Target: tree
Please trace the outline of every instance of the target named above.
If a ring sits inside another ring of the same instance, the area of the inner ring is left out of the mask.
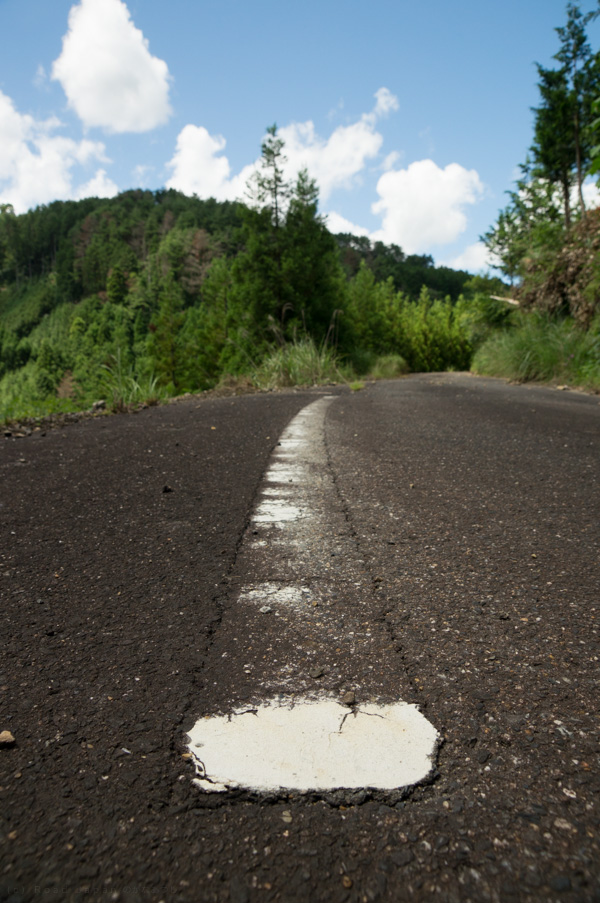
[[[107,292],[108,300],[114,304],[123,304],[127,295],[128,291],[127,279],[121,267],[118,265],[112,268],[107,280]]]
[[[344,281],[335,240],[328,230],[323,219],[318,213],[318,189],[315,181],[304,168],[298,175],[292,194],[285,220],[282,265],[285,299],[294,318],[294,323],[300,325],[317,341],[324,341],[340,307]]]
[[[562,190],[565,224],[569,229],[571,221],[571,206],[570,199],[577,153],[574,128],[575,105],[573,96],[569,89],[568,79],[565,70],[549,70],[537,65],[540,78],[538,85],[543,102],[535,111],[534,135],[535,139],[532,149],[536,177],[547,180],[551,185],[559,184]]]
[[[556,29],[561,45],[554,57],[561,65],[558,69],[546,69],[538,64],[541,105],[535,109],[533,156],[536,176],[561,186],[566,228],[571,226],[571,190],[576,185],[581,216],[585,215],[583,184],[591,162],[593,139],[593,99],[597,96],[600,84],[600,66],[598,55],[593,55],[586,34],[586,27],[599,12],[583,14],[578,6],[570,2],[567,7],[567,24]]]
[[[536,257],[545,250],[551,251],[559,246],[563,238],[564,214],[553,182],[535,176],[531,165],[528,161],[520,167],[522,175],[516,184],[516,190],[509,192],[510,203],[499,215],[496,224],[481,238],[497,262],[494,266],[510,279],[511,284],[523,275],[524,261],[531,257]]]
[[[261,146],[262,154],[260,167],[253,175],[247,184],[247,194],[250,200],[250,206],[240,206],[239,213],[242,222],[241,235],[245,250],[237,256],[232,271],[234,293],[247,308],[254,323],[255,338],[262,334],[270,318],[282,324],[287,310],[284,295],[282,266],[283,248],[283,220],[290,193],[290,187],[283,174],[285,159],[283,152],[283,141],[277,135],[277,129],[275,125],[267,129],[267,135]]]
[[[597,93],[600,73],[597,54],[593,56],[587,39],[586,28],[590,21],[598,16],[599,11],[583,14],[578,6],[569,1],[567,8],[567,24],[556,29],[562,46],[555,56],[556,60],[560,62],[567,84],[572,116],[572,137],[575,153],[576,180],[581,213],[585,214],[582,186],[590,161],[591,147],[590,125],[593,117],[592,102]]]
[[[150,327],[151,337],[149,343],[149,352],[157,374],[163,385],[171,386],[176,392],[180,387],[185,361],[181,330],[185,317],[183,306],[182,290],[170,272],[163,282],[159,296],[159,308],[156,317]]]
[[[247,194],[253,204],[261,209],[268,208],[271,213],[272,224],[275,230],[279,230],[285,210],[285,206],[290,196],[290,187],[284,176],[283,167],[287,161],[283,151],[285,141],[277,136],[277,126],[275,124],[267,128],[267,134],[261,145],[261,167],[251,178],[247,187]]]

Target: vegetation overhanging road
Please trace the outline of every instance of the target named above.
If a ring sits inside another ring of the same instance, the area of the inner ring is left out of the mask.
[[[366,793],[340,798],[204,794],[193,786],[184,735],[198,716],[256,696],[255,674],[243,668],[249,645],[242,632],[232,638],[227,625],[247,616],[237,601],[245,559],[238,554],[270,455],[287,422],[315,397],[315,391],[184,402],[127,416],[97,418],[20,440],[5,439],[2,452],[0,583],[3,629],[1,730],[10,730],[16,741],[0,749],[3,895],[15,901],[44,898],[139,901],[358,900],[594,900],[600,891],[598,828],[598,451],[600,404],[596,398],[445,373],[377,384],[358,394],[335,390],[324,427],[329,461],[352,552],[342,565],[362,580],[361,624],[375,640],[330,648],[327,632],[309,637],[326,663],[340,659],[316,678],[298,668],[298,684],[313,680],[314,691],[337,696],[353,683],[362,697],[399,695],[420,707],[443,736],[436,779],[404,796]],[[356,619],[353,596],[337,598],[340,624]],[[228,687],[223,663],[228,656],[242,681]],[[265,640],[276,621],[265,621]]]

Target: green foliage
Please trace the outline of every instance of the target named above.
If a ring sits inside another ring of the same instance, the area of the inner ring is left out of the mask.
[[[537,380],[584,386],[600,390],[600,319],[596,320],[591,330],[582,330],[571,318],[557,319],[536,311],[528,312],[516,312],[513,316],[513,327],[493,334],[480,348],[475,355],[472,369],[478,373],[522,381]]]
[[[308,337],[284,345],[271,351],[251,375],[255,385],[263,389],[284,388],[294,386],[309,386],[337,382],[344,379],[340,367],[340,363],[333,349],[323,344],[319,346],[312,338]]]
[[[407,363],[404,358],[397,354],[389,354],[383,355],[377,358],[369,373],[370,378],[377,380],[392,379],[405,375],[410,371]]]
[[[175,280],[173,273],[169,272],[161,287],[157,314],[150,325],[151,336],[148,345],[149,355],[161,384],[175,393],[183,388],[185,380],[186,350],[184,344],[182,328],[185,318],[183,307],[183,294],[180,286]]]
[[[444,298],[449,296],[453,301],[457,300],[465,283],[470,277],[469,273],[442,266],[436,267],[431,255],[405,255],[401,248],[393,244],[388,246],[379,241],[372,244],[369,238],[356,236],[349,233],[339,233],[335,238],[342,267],[347,277],[351,279],[357,275],[361,265],[366,265],[379,283],[391,279],[396,290],[401,292],[416,301],[423,286],[427,287],[432,297]]]
[[[100,382],[100,394],[108,401],[110,408],[114,411],[122,411],[137,403],[157,403],[160,398],[166,397],[166,393],[160,390],[156,377],[151,373],[138,377],[135,373],[132,365],[125,365],[120,347],[118,348],[116,354],[112,355],[109,363],[101,366],[103,372]]]
[[[355,346],[378,355],[392,352],[395,347],[395,339],[393,333],[393,321],[397,306],[397,295],[391,277],[383,283],[377,283],[373,271],[361,260],[357,275],[348,283],[346,309],[346,315]]]
[[[569,233],[578,220],[587,218],[583,194],[583,184],[588,172],[600,170],[600,145],[596,146],[599,128],[600,54],[592,52],[586,36],[586,26],[600,14],[600,10],[585,14],[571,1],[567,6],[567,23],[556,29],[560,44],[554,58],[559,65],[550,70],[538,65],[540,104],[534,111],[534,140],[531,150],[532,159],[521,166],[522,176],[517,182],[516,191],[510,192],[510,204],[499,215],[497,222],[483,238],[499,269],[513,281],[522,282],[524,295],[530,303],[544,307],[543,289],[554,260],[569,238]],[[574,214],[572,196],[575,188],[579,200]]]
[[[308,332],[319,342],[326,338],[331,321],[343,295],[343,276],[339,263],[335,243],[318,212],[318,194],[315,182],[302,170],[293,186],[284,179],[282,167],[285,161],[282,142],[272,126],[262,146],[261,167],[250,184],[252,207],[240,208],[244,249],[236,258],[230,271],[230,295],[233,303],[250,314],[252,345],[264,346],[266,331],[273,320],[290,339],[299,328]]]
[[[296,326],[301,327],[320,343],[328,338],[331,324],[335,321],[344,293],[344,280],[334,240],[318,213],[318,194],[316,184],[304,169],[299,174],[293,189],[283,232],[282,272],[285,302],[289,307],[291,316],[288,322],[288,333]]]
[[[472,345],[462,317],[450,300],[431,300],[428,291],[424,288],[417,303],[399,296],[393,327],[397,349],[412,371],[419,372],[450,370],[464,370],[469,368],[472,352]]]

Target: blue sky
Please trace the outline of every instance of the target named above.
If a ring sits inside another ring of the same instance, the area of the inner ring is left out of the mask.
[[[319,183],[321,206],[333,231],[352,231],[398,244],[409,253],[431,253],[436,261],[477,271],[485,261],[477,239],[493,224],[532,142],[532,106],[538,102],[535,61],[549,66],[559,44],[554,28],[565,23],[564,0],[419,0],[374,0],[367,6],[354,0],[305,0],[304,4],[239,0],[212,2],[137,0],[0,0],[0,28],[4,38],[0,67],[0,202],[11,202],[19,212],[41,203],[93,194],[107,196],[132,187],[158,188],[168,185],[189,193],[226,199],[239,197],[257,159],[265,127],[276,122],[286,142],[290,178],[304,164]],[[592,48],[600,46],[600,22],[589,27]]]

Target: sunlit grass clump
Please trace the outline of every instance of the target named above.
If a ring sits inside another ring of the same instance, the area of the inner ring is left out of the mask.
[[[272,350],[255,369],[252,375],[253,382],[258,388],[265,389],[283,388],[297,386],[311,386],[342,381],[344,377],[340,370],[340,364],[333,349],[324,345],[318,346],[312,338],[303,338]]]
[[[368,375],[373,379],[377,380],[392,379],[399,377],[408,373],[410,369],[405,359],[400,354],[386,354],[388,355],[378,356]]]
[[[534,312],[521,314],[513,320],[514,327],[494,333],[478,350],[473,359],[472,370],[478,374],[502,377],[523,382],[528,381],[552,382],[600,390],[600,321],[596,322],[589,331],[584,331],[570,319],[555,319],[543,314]]]

